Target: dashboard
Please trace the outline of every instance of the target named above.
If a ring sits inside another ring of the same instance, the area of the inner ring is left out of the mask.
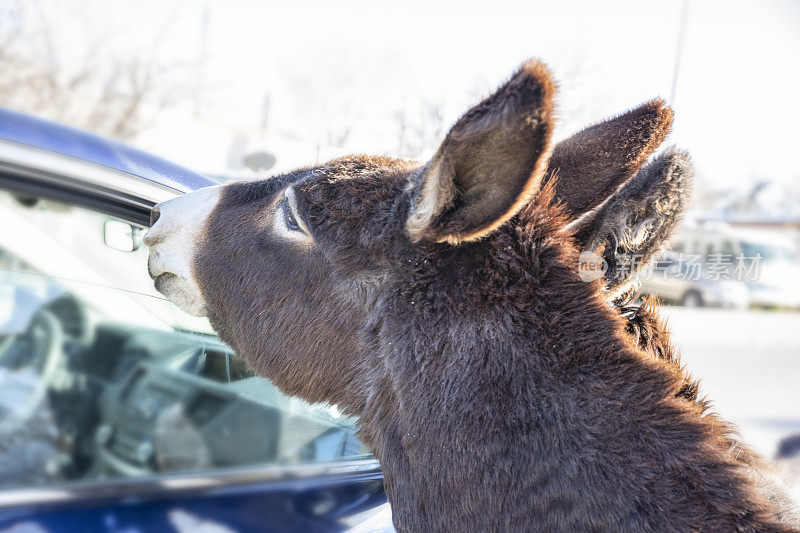
[[[354,421],[323,405],[312,405],[283,395],[271,382],[255,375],[241,358],[215,337],[201,334],[159,330],[110,322],[94,322],[79,300],[66,294],[42,307],[41,311],[53,317],[59,324],[56,370],[47,374],[46,395],[63,458],[57,470],[59,479],[98,479],[128,477],[163,472],[202,470],[246,465],[324,461],[369,454],[355,436]],[[18,350],[27,350],[21,339]]]

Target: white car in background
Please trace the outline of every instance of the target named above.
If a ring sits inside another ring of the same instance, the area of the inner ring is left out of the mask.
[[[750,304],[750,293],[745,283],[733,280],[726,280],[704,279],[702,275],[696,276],[691,272],[692,266],[673,254],[668,254],[665,258],[659,261],[649,270],[642,275],[642,292],[652,294],[665,301],[680,304],[687,307],[698,307],[707,306],[746,309]]]
[[[673,245],[673,251],[681,253],[685,257],[700,258],[705,267],[714,269],[718,272],[726,272],[728,276],[722,279],[733,279],[745,283],[750,293],[750,304],[756,306],[800,309],[800,261],[796,248],[789,238],[775,232],[756,230],[743,230],[721,225],[712,227],[695,227],[683,229]]]
[[[665,300],[680,303],[688,307],[715,306],[742,308],[754,306],[800,309],[800,261],[791,240],[773,232],[737,230],[724,225],[715,226],[684,227],[664,258],[641,277],[644,292],[654,294]]]

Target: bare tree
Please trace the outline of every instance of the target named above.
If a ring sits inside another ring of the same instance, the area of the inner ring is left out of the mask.
[[[340,60],[336,62],[314,64],[312,68],[307,65],[283,65],[283,83],[290,88],[293,120],[284,126],[285,133],[294,138],[311,139],[320,144],[341,148],[346,147],[350,136],[361,115],[362,92],[364,88],[363,80],[353,79],[354,71],[343,68]]]
[[[163,61],[159,55],[162,38],[169,30],[170,16],[166,17],[147,46],[134,50],[119,51],[108,45],[109,35],[93,31],[97,26],[95,6],[65,10],[62,5],[44,0],[0,0],[0,105],[46,117],[124,141],[131,140],[151,123],[159,111],[191,96],[196,89],[198,64]],[[72,36],[80,35],[81,43],[68,42],[65,28],[70,28]]]
[[[441,140],[445,124],[445,114],[443,108],[443,102],[438,100],[429,100],[421,96],[412,106],[407,106],[407,109],[400,109],[395,112],[394,116],[398,129],[398,154],[402,157],[418,157],[426,151],[434,148]]]

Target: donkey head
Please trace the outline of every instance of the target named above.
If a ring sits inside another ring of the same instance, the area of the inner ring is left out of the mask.
[[[537,208],[556,212],[550,219],[564,222],[548,230],[567,247],[577,245],[596,252],[609,264],[604,282],[593,282],[597,291],[619,289],[636,274],[633,268],[620,275],[617,268],[635,254],[647,260],[671,232],[685,203],[684,189],[691,174],[686,156],[672,150],[644,166],[669,131],[672,112],[657,100],[553,144],[555,85],[543,64],[530,60],[493,94],[466,113],[454,124],[431,161],[423,165],[381,157],[350,157],[263,180],[203,189],[158,205],[145,241],[151,250],[149,270],[157,289],[189,313],[207,316],[223,340],[248,359],[256,371],[274,380],[284,391],[314,401],[337,402],[356,414],[365,406],[370,378],[380,379],[380,355],[392,349],[381,327],[386,315],[410,313],[436,326],[439,312],[461,297],[458,288],[467,283],[497,283],[497,277],[510,274],[485,268],[535,222]],[[490,295],[478,304],[473,300],[466,305],[489,305]],[[518,275],[501,283],[510,284],[525,277]],[[400,299],[405,308],[392,307]]]

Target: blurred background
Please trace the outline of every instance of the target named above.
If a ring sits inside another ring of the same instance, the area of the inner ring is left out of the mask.
[[[152,0],[110,2],[98,0],[0,0],[0,105],[54,120],[116,139],[177,162],[219,180],[244,179],[273,174],[355,152],[376,153],[426,160],[460,112],[496,86],[526,58],[534,55],[549,64],[560,84],[558,138],[657,96],[670,102],[677,114],[670,142],[691,151],[698,173],[691,211],[671,251],[642,279],[643,289],[674,305],[665,311],[687,367],[697,376],[719,412],[738,426],[747,441],[772,458],[781,440],[800,433],[800,259],[800,160],[797,156],[800,118],[800,4],[797,0],[739,1],[696,0],[603,2],[581,1],[536,2],[304,1],[299,2]]]

